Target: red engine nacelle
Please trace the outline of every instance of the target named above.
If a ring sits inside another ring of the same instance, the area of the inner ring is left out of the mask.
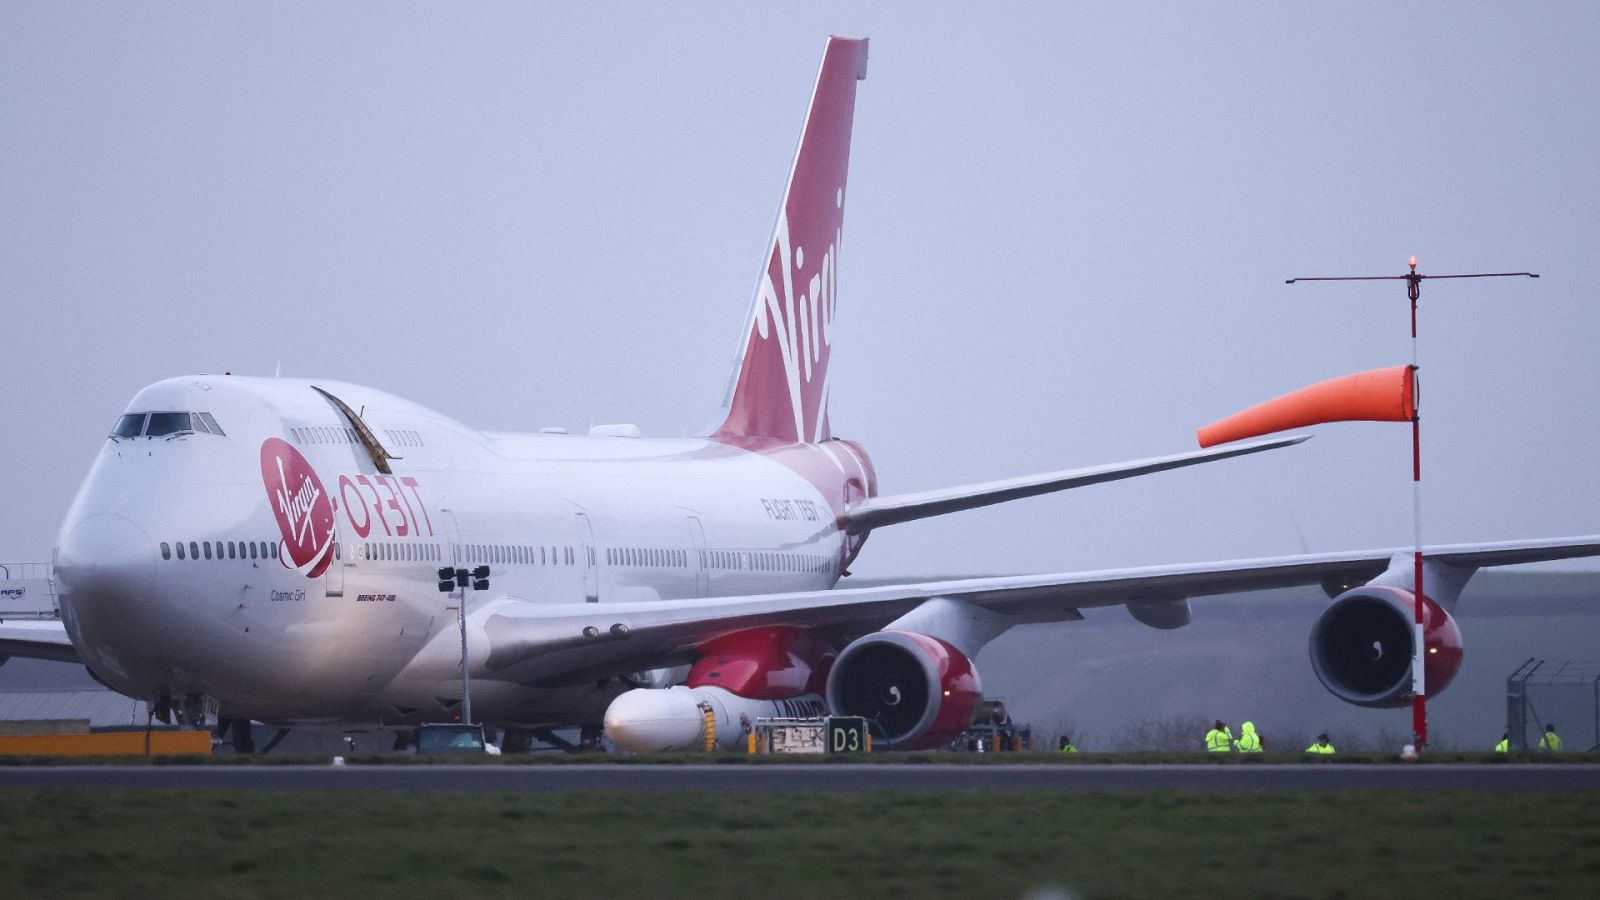
[[[1311,633],[1310,650],[1312,666],[1319,680],[1332,694],[1349,703],[1367,707],[1389,708],[1404,706],[1411,700],[1415,623],[1414,593],[1386,585],[1368,585],[1340,594],[1318,620]],[[1459,629],[1447,611],[1425,596],[1423,602],[1423,627],[1425,692],[1431,697],[1443,692],[1458,672],[1463,655]]]
[[[880,631],[855,640],[840,653],[827,680],[826,698],[834,715],[866,717],[872,725],[877,748],[906,750],[940,746],[961,734],[970,724],[982,701],[981,681],[970,660],[958,649],[943,640],[912,632]]]
[[[835,656],[834,647],[804,629],[782,626],[744,630],[713,639],[699,648],[700,658],[692,667],[685,683],[689,687],[719,687],[741,697],[760,700],[783,700],[807,694],[821,695]]]

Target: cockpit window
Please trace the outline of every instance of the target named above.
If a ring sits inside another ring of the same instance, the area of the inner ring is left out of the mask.
[[[210,412],[157,412],[124,414],[119,419],[110,436],[114,438],[134,438],[142,435],[149,438],[194,433],[226,436]]]
[[[150,414],[145,433],[147,437],[153,437],[169,435],[193,431],[190,414],[186,412],[156,412]]]
[[[120,417],[112,433],[112,437],[125,438],[139,437],[143,430],[146,414],[126,414]]]

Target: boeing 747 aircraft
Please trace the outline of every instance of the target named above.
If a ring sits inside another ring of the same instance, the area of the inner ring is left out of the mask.
[[[963,731],[984,697],[975,655],[1012,625],[1079,619],[1081,608],[1120,605],[1147,626],[1174,629],[1189,622],[1192,597],[1308,583],[1324,585],[1333,599],[1311,636],[1311,664],[1330,692],[1351,703],[1391,707],[1409,702],[1414,633],[1409,549],[833,589],[874,529],[971,508],[1284,447],[1302,438],[1285,438],[915,494],[882,495],[868,451],[830,429],[830,364],[840,292],[838,272],[855,93],[868,68],[865,39],[829,39],[716,429],[698,439],[653,440],[624,425],[588,433],[487,433],[380,390],[336,381],[199,375],[171,378],[140,390],[117,419],[61,527],[55,557],[62,621],[52,629],[0,623],[0,654],[80,661],[104,684],[190,723],[220,716],[279,724],[416,724],[460,717],[462,646],[456,620],[463,592],[441,593],[439,569],[488,567],[488,590],[468,591],[465,660],[472,679],[472,719],[517,733],[556,725],[601,728],[618,747],[637,752],[738,745],[742,718],[825,713],[866,716],[887,748],[937,747]],[[1428,548],[1425,576],[1427,686],[1434,695],[1448,684],[1463,656],[1450,608],[1477,567],[1600,554],[1600,535],[1568,539]]]

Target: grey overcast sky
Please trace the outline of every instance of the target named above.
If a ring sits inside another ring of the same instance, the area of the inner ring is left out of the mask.
[[[931,6],[832,4],[149,4],[9,2],[0,7],[0,285],[5,361],[0,388],[0,558],[41,560],[106,431],[139,387],[172,374],[225,372],[328,377],[376,385],[488,430],[631,421],[655,436],[694,433],[714,416],[827,33],[869,35],[872,61],[858,100],[846,219],[832,416],[837,430],[870,448],[886,493],[1188,450],[1198,426],[1267,397],[1327,377],[1409,360],[1402,287],[1283,285],[1289,275],[1400,272],[1413,252],[1425,273],[1534,269],[1543,279],[1425,284],[1422,343],[1426,536],[1431,543],[1599,533],[1600,292],[1600,4],[998,4]],[[1401,545],[1410,541],[1409,436],[1401,424],[1325,426],[1303,447],[880,531],[856,568],[867,575],[1063,570]]]

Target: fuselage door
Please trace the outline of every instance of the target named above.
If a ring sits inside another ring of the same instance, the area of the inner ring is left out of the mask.
[[[341,521],[343,517],[336,506],[333,518],[332,549],[333,556],[324,573],[325,597],[342,597],[344,592],[345,567],[354,565],[352,549],[343,542]]]
[[[459,552],[459,525],[452,509],[441,507],[440,512],[446,535],[446,546],[442,549],[441,562],[451,567],[458,567],[462,564]]]
[[[709,583],[709,575],[706,563],[706,545],[702,521],[696,516],[692,515],[687,518],[689,530],[694,547],[690,555],[690,564],[695,571],[694,597],[708,597]]]
[[[578,561],[583,570],[584,579],[585,601],[593,603],[599,601],[599,581],[594,536],[591,521],[586,513],[580,512],[575,513],[581,546]]]
[[[867,533],[856,534],[842,533],[840,537],[840,549],[839,572],[845,572],[860,550],[868,535]],[[868,496],[863,482],[855,478],[850,478],[845,482],[843,494],[843,508],[848,509]]]

